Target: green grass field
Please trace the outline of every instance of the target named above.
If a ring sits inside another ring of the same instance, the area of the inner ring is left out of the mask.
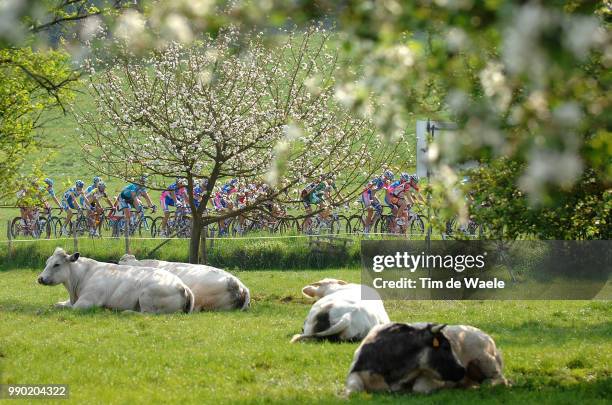
[[[344,403],[343,386],[356,344],[309,343],[289,344],[290,337],[299,331],[311,304],[299,292],[306,283],[330,276],[358,282],[360,272],[356,269],[289,271],[244,271],[236,274],[251,288],[254,303],[248,312],[183,314],[168,316],[127,315],[106,310],[79,312],[52,309],[52,304],[68,296],[63,286],[47,287],[37,285],[35,280],[42,267],[0,270],[0,383],[70,384],[70,403],[152,403],[169,401],[185,403]],[[407,302],[387,302],[387,309],[392,321],[430,321],[470,324],[481,328],[493,336],[504,355],[506,376],[514,383],[511,388],[482,388],[478,390],[450,390],[429,395],[363,395],[350,398],[351,402],[454,403],[608,403],[612,395],[612,306],[607,302],[561,301],[518,301],[496,302],[421,301]]]

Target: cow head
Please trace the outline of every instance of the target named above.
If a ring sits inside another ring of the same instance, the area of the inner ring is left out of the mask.
[[[129,254],[125,254],[120,258],[119,263],[120,264],[128,264],[136,261],[136,259],[134,255]]]
[[[427,349],[426,355],[421,358],[420,365],[422,369],[433,377],[447,381],[459,381],[465,376],[465,369],[456,356],[452,349],[450,342],[443,333],[446,324],[429,324],[426,328],[422,330],[422,343]]]
[[[45,268],[38,278],[38,283],[44,285],[55,285],[63,283],[67,281],[69,276],[69,264],[77,261],[80,255],[81,254],[77,252],[69,256],[63,249],[58,247],[55,250],[52,256],[47,259]]]
[[[348,284],[346,281],[336,279],[326,278],[324,279],[306,286],[302,289],[302,293],[307,297],[314,298],[320,298],[329,294],[339,289]]]

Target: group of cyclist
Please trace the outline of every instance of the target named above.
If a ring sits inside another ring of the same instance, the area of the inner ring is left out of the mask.
[[[425,200],[420,191],[419,184],[419,177],[415,174],[401,173],[399,180],[395,180],[394,174],[389,170],[385,170],[381,176],[378,176],[369,181],[361,194],[360,200],[367,212],[365,221],[364,233],[369,233],[373,220],[375,211],[379,217],[382,213],[383,206],[377,196],[378,192],[382,191],[384,194],[383,202],[391,209],[394,219],[391,224],[390,232],[396,232],[397,227],[403,227],[407,225],[409,221],[410,210],[414,204],[425,203]]]
[[[37,195],[29,199],[40,200],[46,209],[50,210],[49,197],[62,210],[66,212],[66,221],[62,226],[61,234],[66,235],[70,233],[73,210],[86,211],[91,235],[98,236],[97,223],[105,208],[114,210],[130,221],[132,209],[142,209],[146,201],[147,208],[156,209],[146,188],[148,177],[144,174],[134,182],[126,185],[112,201],[108,194],[106,185],[99,176],[94,177],[92,183],[87,188],[82,180],[78,180],[62,194],[59,200],[54,188],[54,181],[49,178],[44,179],[45,186],[39,187],[33,182],[31,190],[37,190]],[[369,233],[374,217],[374,213],[381,214],[383,206],[377,194],[382,191],[384,195],[382,200],[391,210],[395,218],[394,226],[402,226],[409,221],[410,207],[417,203],[425,203],[419,188],[419,177],[414,174],[402,173],[397,181],[390,170],[385,170],[382,174],[369,181],[361,193],[360,200],[367,212],[365,220],[365,232]],[[219,213],[243,208],[271,190],[265,182],[241,183],[236,179],[232,179],[213,190],[210,200],[212,207]],[[312,215],[312,206],[320,208],[318,219],[325,222],[331,214],[333,190],[337,191],[334,174],[324,174],[304,187],[300,193],[300,200],[306,212],[305,226]],[[160,203],[163,212],[161,236],[168,235],[168,225],[171,213],[170,209],[189,211],[187,179],[177,177],[174,182],[161,192]],[[197,209],[206,191],[208,184],[207,179],[195,179],[193,187],[193,200]],[[26,224],[30,223],[36,210],[32,208],[32,204],[21,204],[21,215]],[[273,217],[285,211],[278,204],[269,203],[268,207]],[[222,235],[227,232],[227,222],[220,219],[218,232]],[[237,222],[237,228],[244,227],[246,216],[240,215]],[[28,192],[24,189],[17,194],[19,200],[26,200]]]
[[[96,226],[96,219],[105,211],[102,203],[106,202],[108,208],[114,209],[122,212],[129,221],[130,217],[130,209],[139,207],[141,196],[148,203],[148,207],[155,208],[145,188],[146,176],[141,176],[139,183],[131,183],[122,189],[112,202],[107,193],[106,185],[98,175],[93,180],[91,185],[85,188],[85,184],[82,180],[78,180],[61,195],[63,199],[59,200],[54,188],[54,181],[50,178],[44,178],[45,186],[38,188],[34,181],[30,190],[37,190],[37,195],[28,197],[28,190],[22,189],[17,194],[21,215],[27,226],[32,222],[33,216],[37,213],[36,200],[41,201],[47,212],[52,208],[47,200],[49,196],[62,211],[66,211],[66,222],[62,225],[61,234],[68,235],[72,227],[73,210],[89,212],[87,216],[91,235],[98,236],[98,230]]]

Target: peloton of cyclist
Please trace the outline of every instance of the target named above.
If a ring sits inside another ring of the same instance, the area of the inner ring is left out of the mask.
[[[95,236],[99,236],[98,230],[96,226],[96,218],[100,216],[103,213],[104,209],[101,204],[101,199],[104,198],[108,204],[109,209],[113,204],[108,196],[106,192],[106,186],[104,182],[98,178],[97,182],[94,180],[96,187],[85,193],[84,198],[86,203],[89,207],[90,213],[89,217],[90,235]]]
[[[68,189],[63,195],[62,203],[62,207],[67,214],[66,218],[66,222],[63,224],[61,233],[63,235],[67,235],[66,225],[68,224],[70,229],[72,229],[71,219],[73,214],[72,211],[73,209],[82,210],[81,206],[78,202],[79,197],[84,194],[84,182],[80,180],[77,180],[74,186]]]
[[[187,179],[183,179],[177,178],[175,182],[171,184],[168,188],[161,193],[160,202],[164,215],[162,222],[162,229],[161,233],[163,237],[167,235],[167,225],[170,214],[169,206],[172,206],[176,208],[187,202]]]
[[[136,208],[140,204],[140,197],[142,196],[148,204],[148,207],[155,211],[155,205],[153,205],[149,195],[145,187],[148,177],[147,175],[142,175],[139,180],[139,183],[131,183],[124,187],[118,196],[117,201],[118,207],[123,213],[127,223],[130,223],[131,215],[130,208]]]

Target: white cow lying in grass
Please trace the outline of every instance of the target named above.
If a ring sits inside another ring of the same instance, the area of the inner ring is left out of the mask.
[[[306,297],[319,298],[313,305],[304,324],[303,333],[293,336],[291,343],[310,338],[326,339],[336,341],[355,341],[363,339],[373,327],[389,322],[389,318],[377,292],[371,288],[357,284],[350,284],[342,280],[330,279],[326,278],[303,288],[302,292]],[[362,290],[370,299],[362,301]]]
[[[223,270],[208,266],[184,263],[170,262],[158,260],[138,260],[132,255],[125,254],[120,260],[120,264],[151,267],[163,269],[172,273],[181,279],[193,292],[195,299],[194,311],[215,310],[247,309],[250,304],[250,291],[238,278]]]
[[[80,256],[79,252],[69,255],[59,246],[47,260],[45,268],[38,278],[40,284],[53,286],[63,283],[70,295],[70,300],[55,305],[59,307],[67,307],[75,309],[85,309],[93,307],[104,307],[110,309],[136,311],[154,313],[192,312],[194,307],[194,296],[190,289],[177,277],[169,272],[158,269],[119,265],[100,262]]]

